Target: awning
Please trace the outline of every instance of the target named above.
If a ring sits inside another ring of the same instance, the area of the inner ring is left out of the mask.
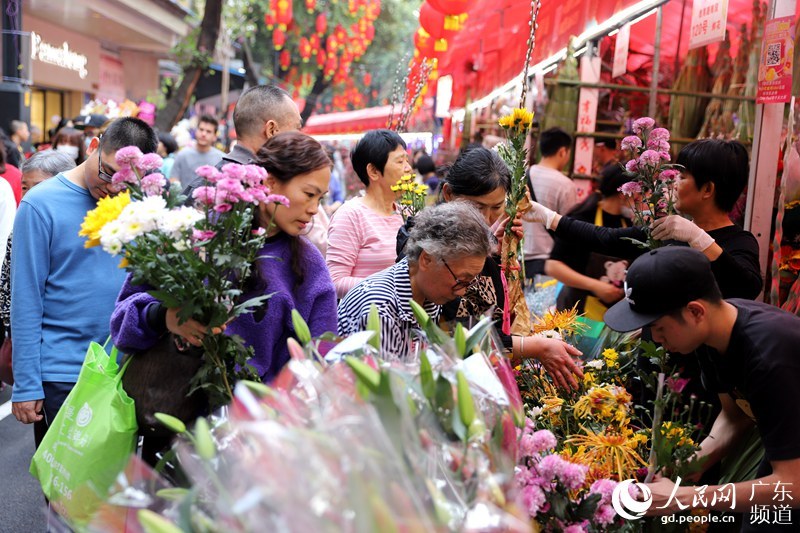
[[[453,89],[452,108],[464,107],[468,96],[471,101],[478,100],[518,76],[522,70],[529,31],[530,0],[481,0],[470,12],[464,28],[453,38],[439,62],[440,75],[453,75]],[[543,1],[540,9],[535,46],[530,64],[534,65],[553,55],[566,46],[570,38],[601,24],[620,11],[640,3],[639,0],[562,0],[558,1]],[[661,45],[661,65],[673,65],[676,57],[684,58],[687,52],[691,22],[692,0],[672,0],[663,5],[663,15]],[[652,15],[632,26],[629,53],[629,71],[637,69],[650,61],[654,51],[656,17]],[[742,24],[751,25],[753,0],[729,0],[727,28],[732,40],[731,55],[735,54],[739,44]],[[719,43],[708,47],[710,62],[715,58]]]
[[[313,115],[309,117],[302,131],[309,134],[340,133],[358,133],[373,129],[385,128],[389,117],[392,112],[392,106],[387,105],[359,110]],[[399,107],[394,106],[394,114],[400,113]]]

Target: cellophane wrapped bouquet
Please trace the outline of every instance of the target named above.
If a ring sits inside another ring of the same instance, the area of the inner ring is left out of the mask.
[[[175,419],[161,418],[178,433],[177,458],[189,481],[184,488],[167,488],[164,481],[134,459],[92,525],[97,532],[111,530],[119,516],[127,514],[129,529],[157,527],[164,531],[454,531],[531,531],[532,523],[519,504],[514,472],[523,418],[522,403],[508,362],[494,349],[488,318],[469,331],[459,328],[453,338],[446,336],[418,306],[415,310],[431,341],[414,362],[385,362],[375,348],[376,330],[355,334],[331,348],[331,340],[310,339],[298,314],[294,320],[302,345],[290,339],[291,360],[270,386],[249,382],[239,382],[231,406],[213,417],[199,419],[191,430]]]

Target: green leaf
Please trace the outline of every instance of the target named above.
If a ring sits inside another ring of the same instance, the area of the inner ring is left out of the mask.
[[[423,395],[430,401],[433,401],[436,389],[436,384],[433,378],[432,368],[429,360],[424,350],[420,354],[420,379]]]
[[[152,290],[148,292],[149,294],[160,301],[168,308],[175,308],[180,306],[179,300],[172,296],[169,292],[162,290]]]
[[[182,530],[172,522],[148,509],[143,509],[138,511],[137,516],[142,527],[145,533],[182,533]]]
[[[359,382],[365,385],[372,393],[378,393],[381,379],[379,372],[368,365],[361,360],[351,356],[345,357],[345,361],[355,374]]]
[[[481,321],[468,331],[468,335],[466,340],[464,354],[465,357],[473,352],[474,348],[482,342],[490,330],[493,324],[493,321],[491,317],[484,317]]]
[[[409,303],[412,310],[421,328],[425,329],[428,324],[431,320],[429,316],[422,306],[420,306],[415,300],[410,300]]]
[[[170,430],[178,434],[186,433],[186,428],[185,423],[173,416],[163,413],[155,413],[155,418]]]
[[[212,459],[216,454],[216,446],[212,437],[208,423],[206,419],[201,417],[197,419],[194,429],[195,443],[195,447],[198,454],[201,458],[208,460]]]
[[[375,304],[371,304],[367,321],[367,330],[375,333],[368,342],[374,348],[379,351],[381,344],[381,327],[379,314],[377,306]]]
[[[167,500],[174,501],[180,501],[192,492],[188,489],[179,487],[172,487],[159,490],[156,492],[156,496]]]
[[[272,395],[272,390],[268,386],[261,383],[249,380],[242,380],[238,383],[242,383],[244,385],[259,397],[266,397]]]
[[[463,325],[459,322],[456,326],[454,334],[454,340],[457,353],[459,357],[464,358],[466,354],[466,336],[465,331]]]
[[[469,428],[475,418],[475,406],[471,391],[470,391],[468,382],[462,370],[456,372],[457,380],[457,386],[458,408],[461,421],[466,428]]]
[[[296,309],[293,309],[291,313],[293,326],[298,340],[302,345],[308,344],[311,340],[311,336],[309,328],[307,324],[300,314]]]

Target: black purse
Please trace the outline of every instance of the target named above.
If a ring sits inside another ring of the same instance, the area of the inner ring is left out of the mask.
[[[173,432],[160,423],[155,417],[155,413],[164,413],[175,417],[188,424],[206,413],[208,405],[206,395],[199,390],[189,394],[191,380],[202,364],[203,352],[202,348],[191,346],[174,334],[170,333],[162,336],[154,346],[146,350],[126,356],[125,361],[131,360],[122,379],[123,389],[134,400],[140,435],[167,438],[174,436]]]

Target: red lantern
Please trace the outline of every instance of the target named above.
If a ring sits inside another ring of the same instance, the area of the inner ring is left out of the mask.
[[[316,6],[316,0],[305,0],[305,2],[306,10],[308,14],[312,14]]]
[[[349,0],[348,3],[348,10],[350,14],[354,16],[357,12],[359,7],[356,1],[354,0]]]
[[[264,21],[266,26],[268,30],[273,30],[274,26],[275,28],[276,22],[275,17],[273,13],[269,12],[269,13],[265,14]]]
[[[457,15],[469,12],[472,7],[477,3],[477,0],[427,0],[431,7],[443,14],[448,15]]]
[[[337,24],[334,30],[334,35],[336,36],[336,40],[339,45],[343,45],[345,42],[348,36],[347,32],[341,24]]]
[[[289,68],[291,61],[291,56],[288,50],[284,49],[281,53],[279,58],[279,62],[281,69],[285,71]]]
[[[327,59],[327,55],[325,51],[323,50],[319,50],[317,54],[316,60],[319,67],[319,68],[323,68]]]
[[[339,45],[339,43],[335,35],[331,34],[332,35],[329,35],[326,41],[326,50],[330,53],[335,52]]]
[[[419,16],[420,25],[434,40],[449,36],[445,30],[444,15],[441,13],[435,10],[426,2],[421,5]]]
[[[434,41],[426,31],[422,28],[418,28],[418,29],[414,36],[414,43],[417,50],[419,50],[420,54],[426,56],[430,56],[433,50],[433,46]]]
[[[370,23],[367,27],[365,34],[366,39],[370,42],[374,39],[375,33],[375,29],[374,25]]]
[[[371,74],[368,72],[367,71],[364,75],[363,79],[364,85],[369,86],[371,85],[372,79]]]
[[[327,60],[325,64],[324,73],[326,77],[331,77],[335,74],[338,64],[337,58],[335,54],[330,54],[327,56]]]
[[[381,9],[380,0],[371,0],[371,2],[365,6],[365,18],[370,21],[374,21],[378,18]]]
[[[292,2],[291,0],[277,0],[275,12],[276,12],[276,19],[277,23],[283,26],[284,28],[289,26],[292,21],[293,17]]]
[[[317,33],[321,36],[327,31],[327,19],[325,13],[320,13],[316,19],[315,28]]]
[[[310,43],[308,39],[302,36],[299,41],[298,48],[299,54],[303,62],[306,63],[309,61],[312,54],[312,48]]]
[[[286,35],[284,31],[279,27],[273,31],[272,38],[275,50],[281,50],[286,42]]]
[[[312,34],[309,38],[309,42],[312,52],[313,53],[317,53],[319,51],[320,47],[320,39],[318,35],[316,34]]]

